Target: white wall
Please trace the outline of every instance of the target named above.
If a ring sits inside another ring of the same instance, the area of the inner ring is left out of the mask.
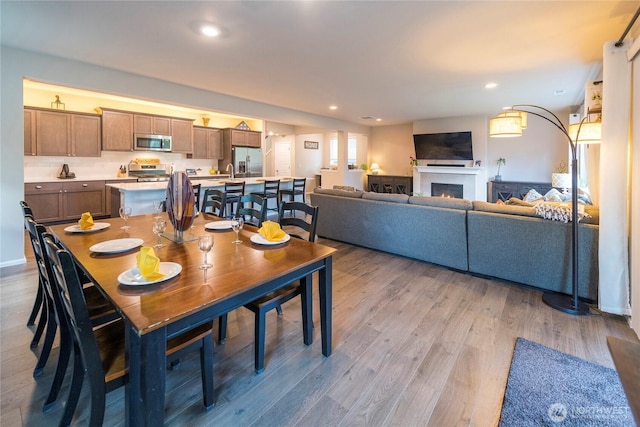
[[[302,134],[296,135],[294,148],[295,152],[294,158],[295,166],[295,175],[301,177],[315,178],[315,175],[320,173],[322,165],[323,154],[325,150],[324,137],[322,133],[316,133],[314,134]],[[308,149],[304,147],[304,141],[314,141],[319,143],[318,149]]]
[[[0,59],[2,78],[0,83],[1,97],[0,123],[1,127],[0,138],[0,268],[24,262],[23,221],[19,205],[23,197],[23,106],[22,79],[26,77],[37,81],[88,90],[200,108],[209,111],[217,111],[319,129],[341,129],[361,133],[368,133],[368,127],[293,110],[180,85],[71,60],[0,46]]]

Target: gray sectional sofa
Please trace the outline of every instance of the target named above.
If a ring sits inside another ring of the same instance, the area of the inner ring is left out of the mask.
[[[311,195],[311,204],[320,208],[317,232],[319,236],[408,257],[480,275],[490,276],[547,290],[571,294],[571,224],[539,218],[532,207],[499,205],[483,202],[454,199],[317,188]],[[598,278],[598,224],[579,224],[579,295],[593,301],[597,300]]]

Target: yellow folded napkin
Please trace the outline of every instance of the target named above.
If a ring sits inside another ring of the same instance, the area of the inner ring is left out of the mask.
[[[89,212],[86,212],[82,213],[81,218],[78,222],[80,228],[83,230],[91,229],[93,227],[94,223],[92,216]]]
[[[146,279],[151,281],[161,279],[165,275],[159,272],[160,260],[155,255],[154,249],[151,247],[142,247],[137,255],[137,266],[141,275]]]
[[[259,234],[269,241],[280,241],[284,239],[287,234],[281,229],[279,224],[275,222],[270,221],[266,221],[262,223],[262,227],[258,230]]]

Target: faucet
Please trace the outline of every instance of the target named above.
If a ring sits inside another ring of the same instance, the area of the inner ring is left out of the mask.
[[[230,178],[232,180],[236,179],[235,178],[234,170],[234,166],[230,163],[229,163],[226,168],[226,170],[228,173],[230,168],[231,169]]]

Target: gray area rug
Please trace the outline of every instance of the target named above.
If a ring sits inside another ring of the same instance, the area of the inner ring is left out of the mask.
[[[555,427],[576,426],[636,426],[617,373],[613,370],[561,352],[522,338],[517,338],[505,393],[499,426],[503,427],[526,426],[551,426]]]

